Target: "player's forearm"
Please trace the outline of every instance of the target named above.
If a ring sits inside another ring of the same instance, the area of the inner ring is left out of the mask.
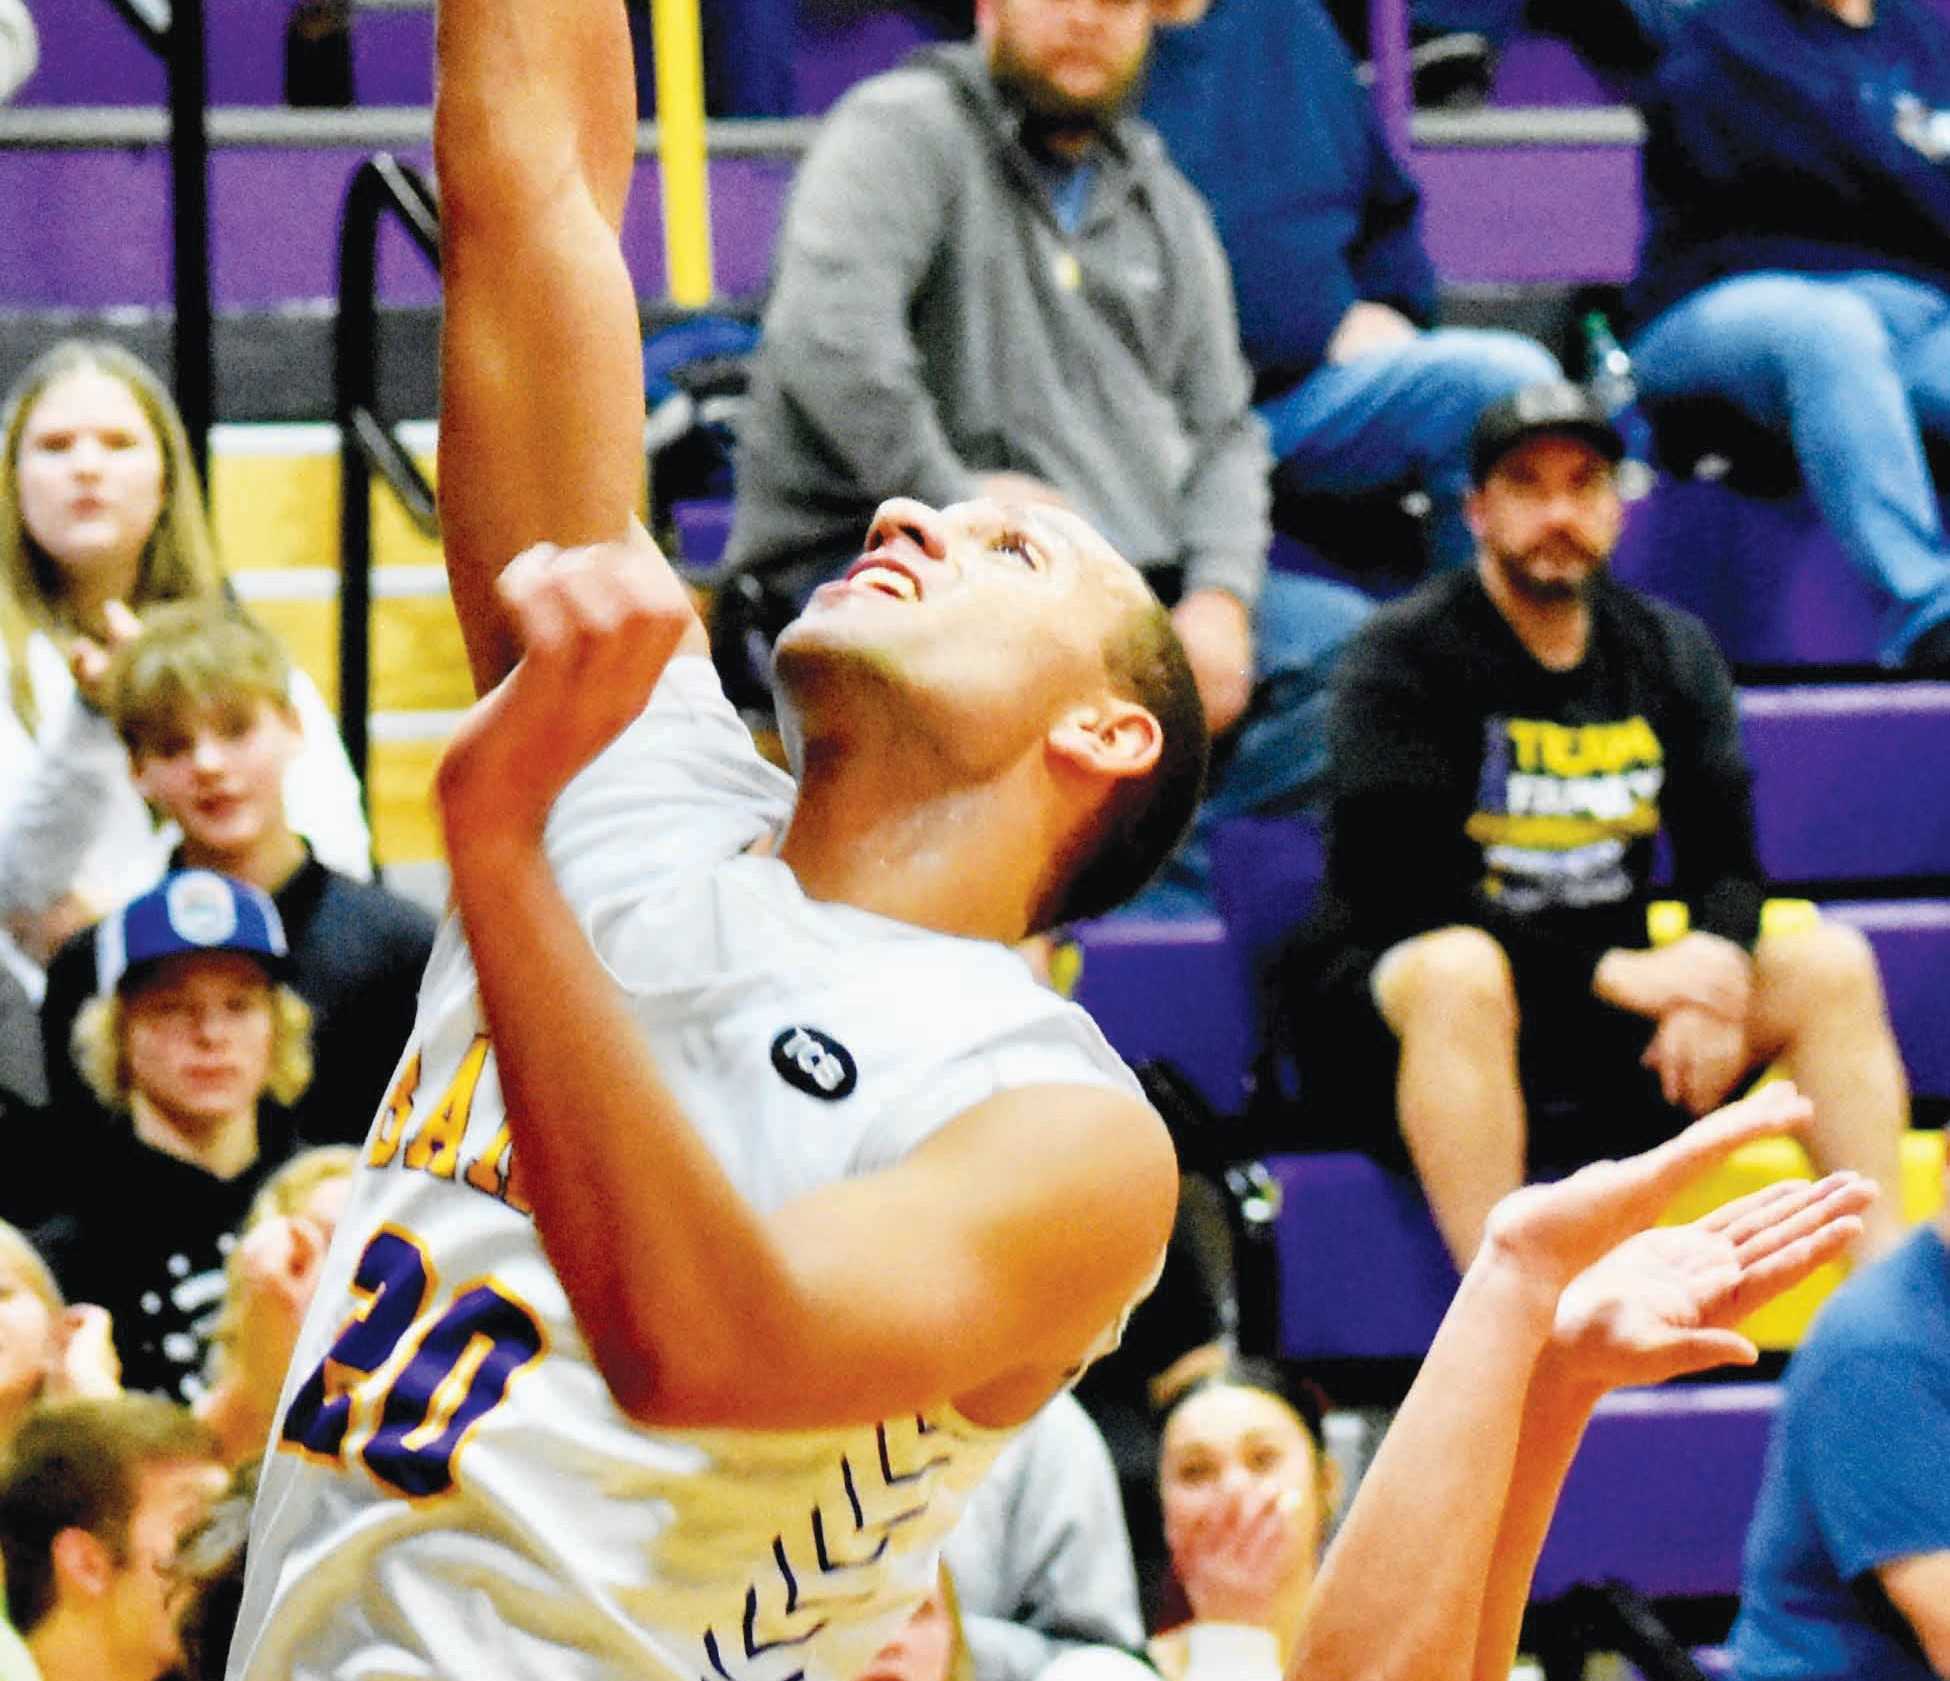
[[[613,228],[619,227],[634,163],[635,115],[634,62],[622,0],[438,0],[436,45],[435,154],[442,199],[443,226],[475,216],[518,216],[571,181],[587,187]]]
[[[1556,1294],[1487,1253],[1472,1265],[1322,1567],[1291,1674],[1309,1681],[1460,1681],[1473,1673],[1490,1558],[1516,1458],[1523,1399],[1551,1328]]]
[[[1548,1350],[1540,1360],[1526,1396],[1515,1461],[1501,1523],[1491,1556],[1477,1646],[1476,1681],[1506,1681],[1512,1668],[1535,1567],[1567,1474],[1601,1393],[1598,1388],[1577,1381]]]
[[[725,1175],[658,1073],[639,1027],[551,875],[537,837],[449,834],[454,893],[472,952],[523,1183],[545,1251],[559,1276],[599,1369],[623,1410],[644,1421],[685,1410],[685,1397],[762,1357],[789,1284],[760,1220]]]

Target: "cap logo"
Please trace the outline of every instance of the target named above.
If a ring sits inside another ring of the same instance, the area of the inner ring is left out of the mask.
[[[777,1072],[792,1086],[810,1096],[835,1103],[849,1096],[857,1085],[857,1066],[849,1051],[828,1035],[812,1027],[796,1026],[780,1031],[771,1044],[771,1059]]]
[[[227,883],[209,872],[187,872],[170,881],[165,892],[165,907],[171,929],[184,941],[195,946],[212,947],[231,939],[238,930],[237,900]]]

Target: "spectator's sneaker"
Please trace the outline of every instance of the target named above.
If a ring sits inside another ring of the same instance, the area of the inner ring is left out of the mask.
[[[1418,28],[1411,30],[1410,65],[1415,106],[1425,109],[1469,110],[1482,106],[1489,95],[1494,69],[1494,58],[1488,38],[1474,31],[1440,31]]]

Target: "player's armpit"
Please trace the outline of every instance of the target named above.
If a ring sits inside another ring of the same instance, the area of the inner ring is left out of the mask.
[[[1932,1668],[1941,1677],[1950,1678],[1950,1548],[1895,1560],[1878,1567],[1877,1574],[1888,1597],[1912,1627]]]
[[[862,1422],[951,1401],[977,1424],[1010,1425],[1028,1417],[1087,1356],[1154,1274],[1170,1231],[1177,1195],[1177,1164],[1162,1123],[1148,1106],[1128,1095],[1088,1086],[1039,1086],[997,1095],[953,1120],[892,1169],[831,1185],[786,1205],[764,1223],[788,1286],[744,1358],[685,1369],[681,1342],[672,1345],[653,1393],[624,1403],[642,1423],[803,1429]]]

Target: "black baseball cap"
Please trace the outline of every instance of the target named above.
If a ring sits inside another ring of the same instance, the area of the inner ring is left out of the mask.
[[[1488,406],[1480,416],[1471,442],[1470,465],[1473,482],[1480,486],[1503,457],[1530,438],[1546,434],[1572,437],[1584,442],[1611,463],[1616,464],[1626,455],[1625,441],[1602,404],[1586,387],[1559,379],[1526,386]]]

